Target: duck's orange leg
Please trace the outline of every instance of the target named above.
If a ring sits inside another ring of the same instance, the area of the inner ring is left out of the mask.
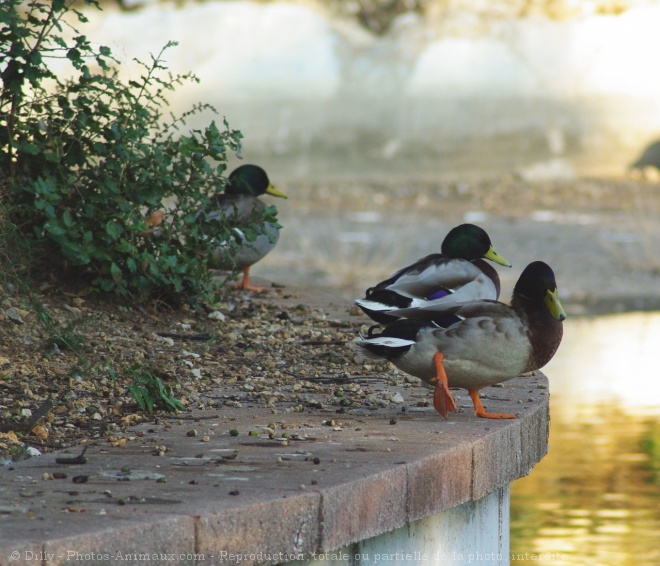
[[[241,282],[236,287],[236,289],[240,289],[250,291],[260,292],[265,290],[265,287],[259,286],[254,286],[250,285],[249,280],[249,274],[250,266],[243,268],[243,277]]]
[[[441,352],[437,352],[433,358],[436,371],[435,385],[433,401],[434,407],[439,414],[445,418],[447,418],[449,412],[456,412],[457,408],[454,399],[449,390],[448,381],[443,362],[445,358]]]
[[[474,407],[474,412],[477,416],[482,418],[499,419],[510,419],[517,418],[514,414],[500,413],[488,413],[483,406],[480,399],[478,390],[472,390],[468,389],[468,392],[472,400]]]

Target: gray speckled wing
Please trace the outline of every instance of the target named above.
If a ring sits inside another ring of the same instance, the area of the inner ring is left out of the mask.
[[[279,238],[279,229],[267,222],[263,222],[265,204],[257,198],[244,196],[229,197],[221,195],[216,198],[218,208],[206,214],[206,220],[211,221],[225,218],[240,243],[235,259],[235,265],[231,260],[228,252],[229,248],[228,244],[218,246],[212,253],[211,266],[216,269],[229,270],[236,268],[241,269],[251,266],[260,260],[274,248]],[[242,228],[251,223],[261,223],[264,233],[257,236],[254,241],[249,241],[245,236]]]

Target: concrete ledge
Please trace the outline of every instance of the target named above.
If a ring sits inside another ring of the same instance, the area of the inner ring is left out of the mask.
[[[418,566],[485,564],[492,566],[508,566],[510,562],[509,536],[510,524],[510,490],[508,486],[499,489],[479,500],[466,502],[446,510],[409,523],[392,531],[334,550],[314,554],[310,560],[290,562],[286,566],[366,566],[382,564],[414,564]]]
[[[480,420],[467,411],[441,419],[432,408],[409,407],[404,414],[391,407],[359,415],[338,415],[329,410],[272,414],[267,408],[224,408],[214,413],[194,413],[197,422],[164,419],[158,424],[141,424],[132,431],[145,435],[121,449],[102,444],[90,446],[85,466],[56,465],[54,453],[0,469],[0,564],[44,563],[115,564],[118,558],[149,553],[151,564],[171,564],[174,556],[180,564],[273,564],[342,547],[392,530],[498,491],[528,472],[546,453],[549,423],[547,379],[542,374],[510,381],[502,388],[484,390],[485,403],[493,412],[518,408],[520,419],[505,421]],[[261,432],[271,422],[277,423],[276,434],[290,433],[286,444]],[[186,432],[194,426],[208,441],[186,437]],[[43,479],[54,472],[66,472],[66,479]],[[73,476],[88,476],[87,483],[72,483]],[[342,418],[334,427],[323,424],[333,418]],[[165,455],[157,456],[157,446],[167,446]],[[230,436],[229,429],[239,429],[239,436]],[[250,429],[259,431],[259,436],[249,436]],[[404,398],[411,390],[399,389]]]

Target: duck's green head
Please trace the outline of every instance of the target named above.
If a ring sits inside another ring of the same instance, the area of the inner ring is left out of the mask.
[[[235,196],[240,195],[257,197],[266,194],[283,198],[288,198],[285,194],[272,185],[264,169],[256,165],[247,164],[238,167],[229,175],[227,184],[225,188],[225,194]]]
[[[541,261],[536,261],[529,264],[523,271],[514,288],[514,295],[524,296],[534,301],[543,302],[549,311],[555,319],[562,321],[566,318],[566,314],[558,298],[558,291],[554,272],[547,264]]]
[[[485,258],[504,266],[511,267],[511,263],[509,262],[495,250],[487,233],[481,228],[472,224],[463,224],[454,228],[448,233],[443,242],[441,248],[441,252],[449,257],[470,260]]]

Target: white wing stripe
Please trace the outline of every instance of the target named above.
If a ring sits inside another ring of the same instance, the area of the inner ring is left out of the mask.
[[[376,337],[372,338],[361,341],[366,344],[371,344],[383,346],[388,347],[400,347],[411,346],[415,344],[415,341],[391,337]]]

